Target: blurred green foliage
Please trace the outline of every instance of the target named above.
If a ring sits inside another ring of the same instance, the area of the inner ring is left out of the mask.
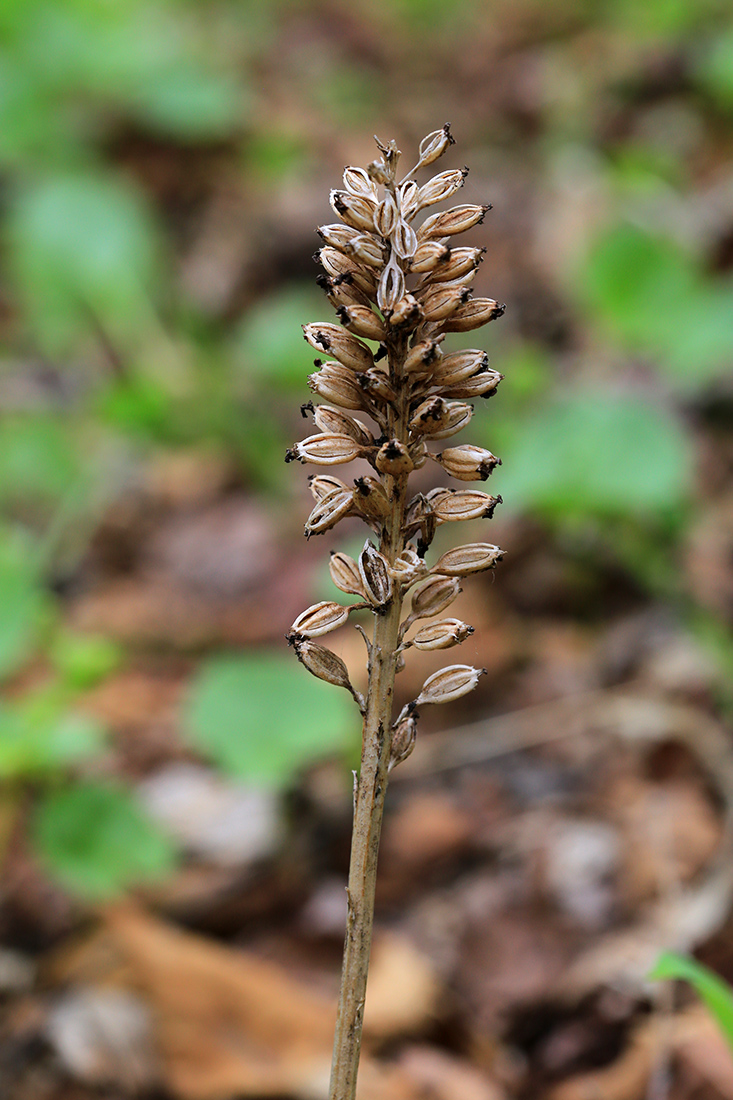
[[[689,982],[703,1000],[719,1027],[729,1046],[733,1052],[733,989],[715,973],[689,956],[682,955],[672,952],[663,952],[649,975],[649,980],[679,979]]]
[[[255,784],[286,787],[304,766],[314,760],[346,749],[354,744],[355,708],[347,695],[307,675],[289,655],[262,655],[218,657],[205,662],[194,681],[186,713],[192,743],[228,774]]]

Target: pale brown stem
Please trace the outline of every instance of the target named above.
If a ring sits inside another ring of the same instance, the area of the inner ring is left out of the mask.
[[[361,1047],[362,1027],[371,946],[378,854],[391,751],[393,699],[403,595],[398,590],[385,612],[376,616],[369,666],[369,679],[364,720],[361,766],[356,790],[350,866],[347,890],[348,909],[340,994],[334,1044],[329,1100],[354,1100]],[[386,489],[392,505],[391,515],[383,533],[380,551],[391,565],[404,548],[403,529],[407,492],[407,476],[386,479]],[[407,397],[402,397],[390,418],[390,430],[394,437],[407,441]],[[390,371],[393,385],[400,394],[406,342],[389,348]]]

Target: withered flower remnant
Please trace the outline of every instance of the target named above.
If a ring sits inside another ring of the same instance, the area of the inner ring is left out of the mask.
[[[331,556],[330,573],[336,588],[360,601],[346,605],[324,600],[298,615],[287,638],[307,670],[324,681],[349,690],[363,715],[362,763],[356,788],[346,943],[329,1100],[354,1100],[372,921],[377,852],[388,772],[413,750],[420,706],[457,699],[475,687],[483,670],[456,663],[429,675],[417,697],[393,717],[394,682],[409,648],[435,652],[461,644],[474,630],[457,618],[440,618],[460,592],[460,578],[495,567],[503,552],[489,543],[473,543],[445,552],[432,567],[426,558],[438,526],[448,522],[491,517],[501,498],[473,489],[440,487],[410,495],[410,476],[430,459],[460,483],[486,480],[501,461],[488,450],[468,443],[440,445],[469,426],[475,398],[493,396],[501,380],[481,349],[449,351],[443,345],[447,333],[471,331],[501,316],[505,307],[491,298],[472,297],[471,285],[485,249],[456,244],[456,238],[482,222],[491,206],[465,203],[437,212],[434,207],[459,193],[469,169],[446,170],[419,184],[414,177],[455,143],[446,125],[421,141],[417,163],[402,179],[398,179],[399,149],[377,141],[379,155],[366,169],[348,166],[329,199],[338,221],[318,229],[323,245],[315,255],[325,271],[319,281],[339,321],[304,324],[305,339],[319,356],[307,384],[323,404],[305,403],[318,431],[290,447],[285,460],[312,464],[320,469],[309,482],[316,503],[305,525],[306,536],[323,534],[347,516],[361,518],[371,532],[357,561],[338,551]],[[343,626],[358,608],[372,611],[373,634],[367,641],[368,687],[364,698],[353,687],[345,661],[319,643],[322,636]],[[323,469],[355,461],[368,464],[350,484]],[[403,616],[403,603],[410,598],[410,610]]]

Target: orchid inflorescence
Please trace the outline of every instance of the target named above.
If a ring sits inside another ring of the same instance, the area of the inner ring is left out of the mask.
[[[501,316],[505,308],[492,299],[471,297],[470,285],[485,249],[452,246],[454,237],[482,222],[489,206],[465,204],[428,215],[417,228],[413,222],[422,211],[454,196],[464,184],[468,169],[441,172],[420,186],[413,177],[436,160],[454,143],[448,125],[422,140],[416,165],[398,182],[399,152],[394,142],[377,144],[381,155],[366,168],[346,167],[343,189],[331,191],[331,205],[341,222],[318,228],[323,244],[316,256],[326,272],[318,278],[341,322],[305,324],[305,339],[320,354],[308,384],[326,404],[304,404],[302,413],[312,415],[317,431],[288,450],[285,461],[300,460],[325,469],[309,479],[315,505],[305,525],[306,536],[323,534],[348,515],[361,517],[373,533],[356,561],[342,552],[331,553],[330,575],[339,591],[359,598],[357,603],[317,602],[296,618],[288,638],[302,663],[316,676],[350,691],[364,716],[370,707],[376,661],[399,673],[405,649],[438,650],[460,644],[474,629],[456,618],[439,618],[460,592],[460,578],[495,566],[503,552],[490,543],[474,543],[446,551],[430,567],[424,558],[439,526],[448,522],[491,516],[501,499],[473,488],[440,488],[408,495],[408,478],[429,459],[460,482],[484,481],[501,461],[489,451],[469,443],[432,450],[430,444],[453,437],[468,425],[474,412],[470,399],[493,396],[501,379],[481,350],[442,351],[445,334],[473,330]],[[475,686],[482,670],[456,663],[428,677],[418,695],[391,725],[390,767],[408,755],[414,743],[418,707],[461,697]],[[344,661],[316,640],[343,625],[354,610],[371,609],[377,623],[372,641],[366,637],[371,682],[365,698],[354,688]],[[357,459],[366,460],[373,472],[348,485],[328,469]],[[402,603],[412,588],[410,611],[402,620]],[[369,427],[354,414],[367,414],[373,426]]]

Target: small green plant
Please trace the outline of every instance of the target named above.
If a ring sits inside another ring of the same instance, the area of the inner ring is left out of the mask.
[[[701,997],[717,1023],[729,1046],[733,1052],[733,990],[727,983],[711,970],[690,957],[666,951],[659,958],[649,976],[650,980],[678,979],[689,982]]]

